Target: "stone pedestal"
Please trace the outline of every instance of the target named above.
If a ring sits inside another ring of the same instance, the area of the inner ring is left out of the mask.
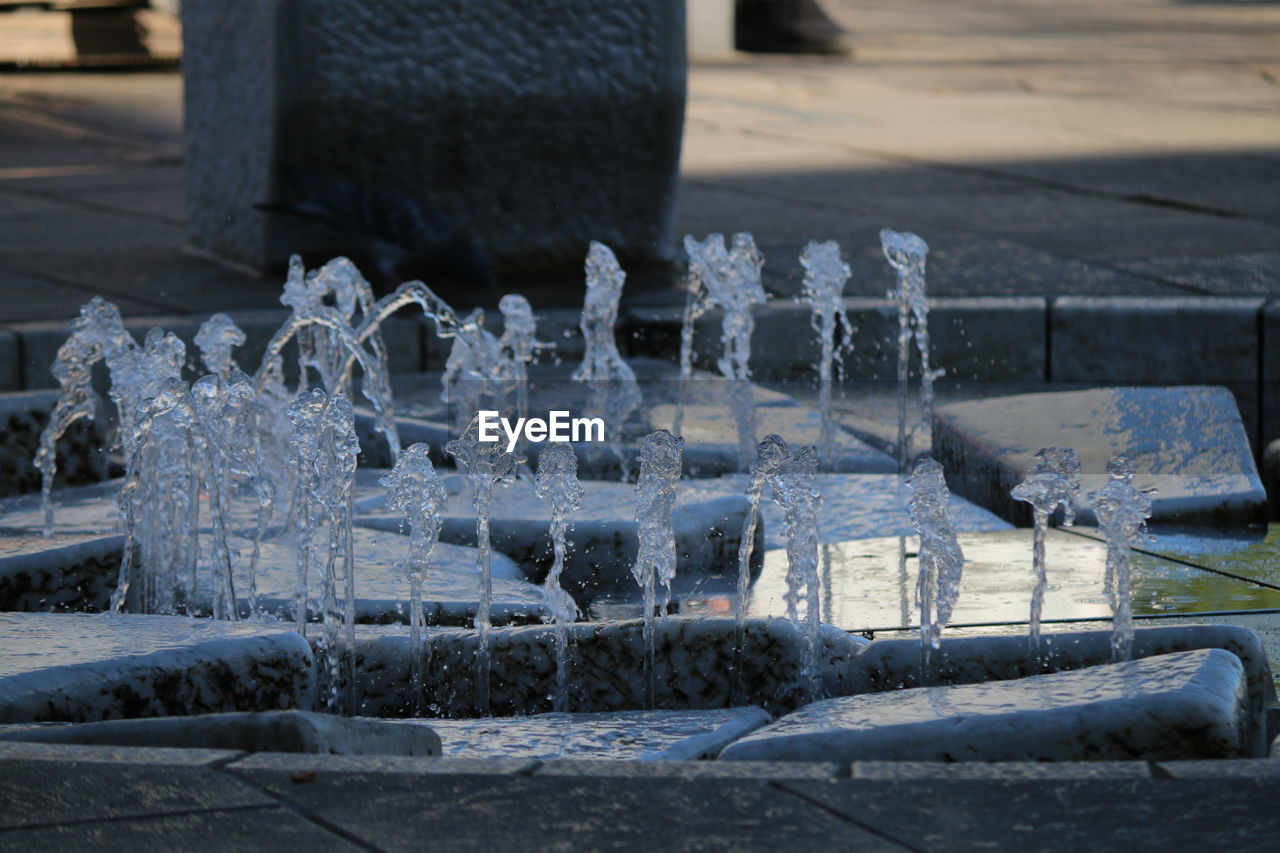
[[[386,218],[381,206],[389,194],[426,213],[427,228],[446,245],[453,233],[493,260],[500,277],[580,275],[589,239],[609,243],[629,270],[668,264],[674,255],[673,210],[685,97],[685,9],[682,0],[562,0],[534,5],[514,0],[194,0],[183,5],[188,239],[192,248],[255,269],[277,269],[293,251],[320,257],[368,248],[370,237],[360,220]],[[343,199],[344,226],[317,229],[300,217],[257,209],[263,203],[287,205],[319,199]]]

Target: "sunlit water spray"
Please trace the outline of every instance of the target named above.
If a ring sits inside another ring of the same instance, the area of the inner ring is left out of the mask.
[[[440,535],[448,495],[444,484],[436,472],[430,459],[430,447],[423,442],[406,447],[397,460],[394,468],[379,481],[388,490],[387,507],[399,514],[409,528],[409,546],[405,569],[410,591],[409,602],[410,628],[410,677],[414,716],[423,715],[423,689],[426,646],[423,641],[423,596],[432,554]]]
[[[1033,566],[1034,584],[1031,601],[1029,638],[1031,653],[1038,657],[1040,650],[1040,621],[1047,581],[1045,545],[1050,518],[1060,505],[1064,512],[1063,524],[1070,527],[1074,521],[1074,503],[1080,487],[1080,459],[1075,450],[1058,447],[1040,449],[1035,455],[1035,464],[1024,480],[1010,492],[1015,500],[1031,503],[1033,511]]]
[[[751,339],[754,329],[753,305],[764,303],[767,298],[762,282],[763,259],[751,234],[743,232],[733,235],[731,248],[726,249],[722,234],[711,234],[701,243],[686,237],[685,247],[690,259],[690,271],[706,294],[707,304],[722,309],[722,354],[716,363],[722,375],[727,381],[727,401],[737,423],[740,470],[747,470],[754,457],[757,442],[754,392],[750,382]]]
[[[551,568],[542,586],[543,598],[555,627],[556,691],[553,701],[553,711],[568,712],[567,661],[567,625],[577,619],[578,609],[573,598],[561,585],[560,579],[564,568],[569,543],[567,539],[568,519],[571,513],[579,509],[585,497],[585,492],[577,478],[577,457],[571,445],[563,443],[551,443],[539,453],[536,480],[536,495],[551,504],[550,534],[553,548],[553,560]]]
[[[643,399],[633,371],[618,352],[615,336],[615,328],[625,275],[612,251],[603,244],[592,241],[585,264],[586,292],[580,323],[585,345],[583,360],[572,376],[575,381],[592,383],[591,409],[593,414],[603,417],[610,428],[608,437],[610,449],[621,467],[623,480],[629,479],[629,464],[621,448],[624,427],[629,417],[640,405]]]
[[[489,714],[489,694],[491,611],[492,599],[490,517],[493,491],[495,487],[506,487],[514,481],[518,465],[525,460],[515,454],[504,451],[500,442],[481,442],[479,436],[479,417],[472,419],[464,433],[447,444],[446,449],[464,470],[471,488],[473,510],[476,516],[477,562],[479,577],[479,592],[475,626],[479,633],[479,644],[476,662],[476,710],[482,717]]]
[[[803,446],[789,451],[770,479],[774,501],[783,509],[786,532],[786,551],[788,563],[785,600],[788,618],[801,627],[806,639],[802,675],[807,681],[811,697],[819,697],[818,665],[821,642],[821,583],[819,571],[817,517],[823,500],[817,488],[818,452],[813,446]]]
[[[919,537],[917,599],[920,615],[922,671],[928,676],[932,652],[940,648],[941,631],[949,620],[959,593],[965,559],[949,512],[950,494],[946,484],[942,466],[934,460],[925,458],[917,463],[908,482],[912,495],[909,508],[911,519]]]
[[[744,668],[745,625],[755,536],[759,522],[761,501],[765,486],[772,482],[787,459],[788,453],[787,444],[780,436],[772,434],[765,437],[758,445],[755,462],[751,466],[747,492],[748,513],[744,521],[742,536],[739,546],[737,588],[734,610],[735,618],[735,680],[738,701],[743,696],[742,679]]]
[[[811,306],[813,328],[818,334],[820,350],[816,368],[819,378],[819,407],[821,419],[821,430],[818,444],[821,461],[825,469],[831,468],[838,452],[832,408],[833,373],[838,379],[843,377],[843,361],[836,359],[836,332],[838,324],[846,346],[852,340],[853,329],[843,304],[843,290],[851,274],[850,266],[841,260],[839,245],[834,241],[819,243],[811,240],[803,250],[800,259],[805,271],[802,300]]]
[[[1133,485],[1135,465],[1124,456],[1114,456],[1107,462],[1108,482],[1099,490],[1089,493],[1088,498],[1107,543],[1104,589],[1113,614],[1112,660],[1116,662],[1127,661],[1131,656],[1133,636],[1131,562],[1131,547],[1143,541],[1144,526],[1151,514],[1153,489],[1139,489]]]
[[[654,704],[654,629],[655,609],[658,605],[656,587],[663,586],[661,611],[665,613],[676,571],[676,551],[672,520],[678,484],[681,475],[684,440],[664,430],[658,430],[645,437],[640,453],[637,493],[638,556],[631,573],[643,591],[643,624],[645,696],[646,708],[652,709]]]

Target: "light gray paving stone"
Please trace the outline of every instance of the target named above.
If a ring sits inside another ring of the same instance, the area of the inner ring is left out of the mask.
[[[722,754],[724,760],[828,760],[1053,761],[1240,757],[1248,753],[1244,735],[1247,716],[1246,683],[1240,659],[1221,649],[1207,649],[1002,682],[958,686],[921,688],[823,700],[810,704],[728,746]]]
[[[446,755],[458,757],[553,759],[607,759],[616,761],[667,762],[700,761],[715,758],[726,744],[772,721],[772,716],[758,707],[674,711],[664,710],[566,714],[554,713],[531,716],[443,720],[405,720],[402,724],[410,729],[429,725],[439,735]]]
[[[114,718],[296,708],[309,711],[316,697],[311,651],[305,640],[292,632],[256,624],[157,616],[0,613],[0,722],[57,721],[79,722]]]
[[[29,536],[0,538],[0,611],[57,611],[62,610],[98,612],[107,608],[116,583],[124,547],[124,535],[71,534],[48,540]]]
[[[927,677],[922,677],[918,639],[878,640],[867,646],[852,664],[856,672],[849,676],[850,693],[889,691],[926,685],[971,684],[1025,678],[1037,672],[1064,672],[1109,662],[1111,631],[1066,631],[1042,634],[1042,653],[1038,662],[1027,655],[1027,635],[954,637],[944,638]],[[1267,749],[1266,707],[1275,701],[1275,691],[1266,653],[1256,632],[1232,625],[1182,625],[1139,628],[1135,630],[1132,652],[1134,660],[1198,649],[1223,649],[1233,654],[1243,665],[1247,683],[1247,711],[1245,731],[1248,756],[1263,756]]]
[[[1152,522],[1247,523],[1266,519],[1266,497],[1233,396],[1223,388],[1181,386],[1165,388],[1136,387],[1021,395],[945,405],[936,410],[933,427],[933,454],[946,467],[951,490],[1021,526],[1030,525],[1030,505],[1013,500],[1009,493],[1033,466],[1035,451],[1046,446],[1074,448],[1081,456],[1081,488],[1076,504],[1078,521],[1089,525],[1094,520],[1086,495],[1106,483],[1106,462],[1112,455],[1125,455],[1137,465],[1136,485],[1141,488],[1154,486]]]
[[[671,710],[726,708],[736,694],[734,620],[666,617],[655,625],[654,707]],[[568,708],[581,713],[645,709],[644,646],[640,621],[629,621],[577,623],[568,626]],[[552,627],[527,626],[495,629],[490,633],[490,713],[500,716],[531,715],[549,711],[556,686],[555,641]],[[795,707],[808,699],[807,681],[799,675],[808,640],[793,622],[781,619],[749,619],[746,624],[746,645],[739,703],[759,705],[772,714]],[[409,717],[414,705],[410,677],[410,649],[406,632],[368,631],[357,637],[355,705],[364,716]],[[430,663],[425,669],[422,704],[440,717],[475,717],[475,659],[480,640],[476,631],[442,628],[427,631],[423,654]],[[854,659],[866,641],[826,625],[821,635],[819,684],[825,695],[843,695],[850,691]]]
[[[828,762],[796,762],[644,761],[618,761],[567,758],[542,761],[537,768],[534,775],[606,778],[630,777],[637,778],[684,779],[826,779],[841,776],[842,766]]]
[[[65,725],[31,727],[16,731],[0,728],[0,740],[69,744],[211,749],[235,751],[309,753],[353,755],[396,755],[426,757],[441,755],[440,737],[427,725],[399,726],[376,720],[354,719],[302,711],[277,711],[164,717],[136,720],[112,720]]]

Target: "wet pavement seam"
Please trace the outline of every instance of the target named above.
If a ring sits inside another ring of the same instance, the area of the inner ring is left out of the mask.
[[[832,816],[884,841],[915,853],[928,853],[924,849],[915,846],[851,816],[822,802],[790,786],[784,780],[769,780],[768,785],[798,798]]]
[[[1235,574],[1227,571],[1206,566],[1175,556],[1152,551],[1134,546],[1130,546],[1131,551],[1171,562],[1188,567],[1255,585],[1264,588],[1280,591],[1280,585],[1266,581]],[[1101,542],[1106,540],[1069,528],[1057,528],[1063,532],[1094,541]]]
[[[258,790],[273,800],[277,805],[282,806],[304,820],[331,834],[336,836],[371,853],[386,853],[383,849],[316,814],[304,807],[273,791],[268,787],[246,776],[230,770],[225,765],[216,769],[220,772],[234,778]]]

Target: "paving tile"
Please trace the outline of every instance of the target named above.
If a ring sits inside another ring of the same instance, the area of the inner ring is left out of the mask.
[[[907,787],[876,779],[817,782],[781,781],[778,785],[831,809],[885,836],[927,851],[1032,850],[1073,852],[1087,850],[1228,850],[1252,848],[1274,833],[1274,781],[1212,779],[1179,781],[1133,779],[1033,780],[996,781],[976,779],[916,780]]]
[[[269,771],[241,771],[244,776],[311,813],[323,814],[330,823],[390,851],[420,849],[423,838],[444,849],[485,850],[509,848],[516,833],[529,845],[559,849],[653,849],[697,851],[739,848],[746,838],[756,848],[892,850],[901,849],[762,781],[752,780],[490,776],[432,776],[429,783],[414,777],[318,772],[308,783],[294,783],[289,774]]]
[[[275,804],[273,798],[243,781],[209,767],[110,764],[93,762],[10,759],[0,761],[0,802],[24,804],[20,810],[6,809],[0,815],[0,827],[9,828],[71,820],[98,819],[151,815],[193,810]]]
[[[354,851],[371,849],[366,845],[352,842],[283,807],[276,806],[206,811],[175,815],[160,815],[105,821],[87,821],[19,830],[0,831],[0,850],[27,851],[106,850],[167,853],[176,849],[197,850],[217,850],[223,853],[258,851],[265,849],[300,849],[332,851]]]

